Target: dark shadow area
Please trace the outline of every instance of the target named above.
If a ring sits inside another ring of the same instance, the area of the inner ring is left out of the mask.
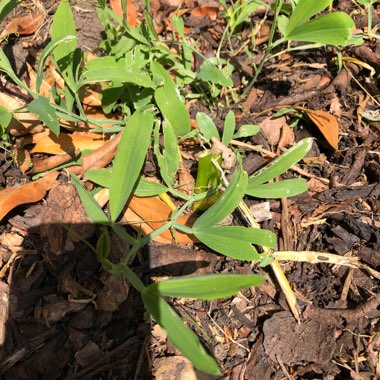
[[[3,230],[16,232],[6,232],[7,236],[18,240],[17,247],[0,245],[1,258],[5,264],[0,274],[0,344],[2,348],[0,356],[0,377],[5,380],[16,379],[149,379],[153,378],[151,358],[150,327],[140,295],[122,276],[112,276],[102,268],[89,244],[95,246],[101,230],[93,224],[52,223],[36,225],[41,216],[46,216],[47,205],[38,205],[27,209],[24,216],[10,216]],[[150,284],[152,275],[168,275],[175,276],[196,273],[208,272],[218,256],[201,251],[185,250],[175,246],[161,246],[151,243],[140,252],[132,267],[146,285]],[[129,245],[110,230],[111,244],[110,260],[116,263],[121,261],[129,251]]]
[[[58,223],[33,227],[25,230],[24,240],[17,253],[2,251],[2,256],[9,254],[6,266],[8,270],[1,272],[0,293],[0,309],[1,319],[0,342],[2,346],[0,361],[0,373],[2,379],[98,379],[106,378],[115,379],[151,379],[150,367],[147,363],[149,323],[144,320],[144,309],[140,294],[129,285],[122,276],[110,276],[100,265],[93,251],[82,241],[78,239],[78,234],[92,244],[96,243],[98,233],[93,225],[71,225],[69,231]],[[118,237],[112,236],[112,259],[116,261],[123,249],[122,242],[114,240]],[[10,220],[11,226],[21,222],[21,218],[15,217]]]

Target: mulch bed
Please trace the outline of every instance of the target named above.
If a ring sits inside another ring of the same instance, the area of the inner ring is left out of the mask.
[[[120,277],[112,277],[102,269],[94,254],[78,236],[95,244],[99,231],[88,220],[73,186],[63,173],[53,186],[44,202],[17,208],[7,215],[0,227],[0,340],[2,344],[0,371],[1,379],[181,379],[192,370],[166,338],[164,332],[146,316],[139,294]],[[177,311],[196,332],[205,346],[216,358],[227,379],[372,379],[380,376],[380,289],[376,272],[322,264],[286,262],[283,268],[297,295],[303,323],[297,324],[270,271],[246,262],[241,262],[216,255],[199,246],[164,246],[151,243],[139,254],[134,270],[147,283],[156,277],[215,272],[260,273],[268,278],[263,286],[245,290],[231,298],[212,302],[171,300]],[[316,138],[309,156],[309,192],[289,199],[269,202],[273,219],[263,222],[263,226],[279,235],[279,249],[287,250],[328,252],[349,256],[357,256],[374,270],[380,268],[380,123],[361,120],[357,115],[368,93],[375,97],[380,94],[379,79],[369,78],[368,70],[349,62],[339,73],[329,63],[334,51],[327,49],[301,51],[270,63],[243,104],[235,105],[240,124],[259,123],[283,105],[306,105],[310,109],[331,111],[339,117],[341,138],[338,152],[332,151],[316,128],[311,125],[295,126],[294,131],[296,141],[311,136]],[[11,37],[4,49],[21,78],[25,73],[25,61],[35,64],[36,56],[46,43],[51,17],[57,6],[54,1],[42,1],[49,18],[37,36]],[[101,26],[97,22],[94,6],[82,3],[73,6],[81,47],[96,51],[101,35]],[[185,24],[190,30],[189,35],[197,39],[205,55],[214,55],[223,27],[222,17],[212,22],[207,16],[200,24],[185,15]],[[26,183],[29,179],[18,170],[10,155],[4,151],[0,156],[0,185],[6,188],[16,183]],[[380,74],[380,42],[372,40],[359,47],[349,48],[345,53],[369,64]],[[224,54],[238,68],[233,78],[236,87],[253,72],[243,52],[232,57],[227,50]],[[252,137],[250,142],[275,153],[280,137],[267,130]],[[263,165],[262,154],[252,151],[246,155],[243,165],[250,174]],[[116,262],[130,247],[112,235],[112,259]],[[164,34],[166,17],[173,8],[163,2],[155,15],[163,24]],[[14,86],[1,75],[1,91],[16,92]],[[223,120],[227,107],[214,110],[214,119]],[[198,101],[192,105],[191,114],[208,109]],[[357,28],[362,28],[367,19],[356,15]],[[337,7],[347,11],[346,1],[340,1]],[[374,12],[374,23],[378,22],[379,5]],[[369,99],[369,108],[376,109],[376,104]],[[257,13],[252,20],[259,22],[261,15]],[[187,7],[196,5],[188,0]],[[260,44],[255,53],[260,56]],[[232,46],[240,41],[231,40]]]

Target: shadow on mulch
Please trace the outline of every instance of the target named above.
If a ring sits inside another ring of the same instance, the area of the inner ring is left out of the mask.
[[[0,344],[2,345],[0,371],[1,379],[98,379],[102,378],[145,379],[151,378],[149,365],[147,358],[149,325],[144,318],[144,309],[140,295],[121,277],[112,276],[102,269],[94,253],[82,242],[73,242],[64,227],[58,225],[41,225],[28,231],[23,244],[24,251],[18,254],[13,264],[9,266],[8,282],[0,282],[1,291],[0,310],[1,317]],[[70,227],[77,233],[94,229],[94,225],[78,225]],[[143,266],[149,268],[148,262]]]

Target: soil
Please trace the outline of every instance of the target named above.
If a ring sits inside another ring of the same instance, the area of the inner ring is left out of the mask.
[[[244,290],[234,297],[216,301],[170,300],[176,310],[196,332],[207,349],[216,358],[225,378],[236,380],[313,379],[374,379],[380,377],[380,293],[378,272],[380,264],[380,122],[361,119],[360,109],[378,110],[380,41],[368,38],[362,46],[345,49],[343,55],[353,57],[373,67],[377,72],[373,78],[364,66],[350,62],[339,73],[331,61],[335,52],[330,48],[301,51],[281,56],[265,67],[255,86],[240,104],[234,105],[239,125],[250,123],[259,124],[277,111],[279,106],[290,105],[328,111],[338,117],[340,131],[339,152],[332,149],[315,126],[310,123],[297,124],[291,131],[296,141],[309,136],[316,138],[303,168],[309,175],[309,192],[284,200],[268,202],[272,218],[263,222],[263,227],[274,231],[278,237],[280,250],[312,251],[359,257],[366,269],[320,263],[283,262],[282,267],[296,294],[302,322],[297,324],[271,271],[253,264],[222,257],[199,245],[162,245],[151,243],[140,252],[133,269],[145,283],[161,277],[217,272],[260,273],[268,279],[261,287]],[[194,371],[191,366],[167,340],[164,332],[145,315],[140,296],[123,278],[110,276],[101,266],[85,241],[95,244],[100,231],[88,220],[73,186],[62,171],[43,202],[16,207],[1,221],[0,234],[0,373],[2,379],[173,379],[214,378]],[[49,40],[49,28],[58,2],[45,0],[39,3],[47,13],[42,29],[30,36],[10,36],[3,48],[20,78],[25,76],[27,62],[34,66],[38,55]],[[183,15],[190,37],[198,40],[201,51],[207,56],[214,56],[225,24],[220,12],[215,21],[205,16],[200,23],[192,14]],[[103,33],[92,2],[73,5],[80,47],[96,54]],[[289,144],[286,135],[289,131],[272,125],[251,138],[248,142],[275,154]],[[12,157],[4,150],[0,156],[0,185],[5,188],[29,182],[29,176],[22,174]],[[233,78],[236,88],[252,76],[253,71],[244,50],[234,55],[226,48],[222,55],[238,68]],[[155,18],[161,35],[167,35],[167,17],[175,7],[169,0],[155,5]],[[271,158],[256,151],[246,152],[243,167],[251,174]],[[112,234],[112,259],[116,262],[128,252],[128,245]],[[2,23],[2,28],[11,19],[28,13],[35,4],[25,2]],[[23,97],[15,86],[2,74],[0,91]],[[212,116],[221,127],[228,107],[213,107]],[[244,26],[230,42],[236,49],[250,32]],[[211,112],[202,102],[191,102],[191,116],[198,111]],[[366,28],[366,18],[358,14],[354,17],[357,28]],[[194,2],[189,0],[182,7],[192,8],[213,3],[205,1]],[[264,27],[262,42],[255,47],[254,53],[260,58],[265,40]],[[374,4],[374,24],[379,23],[380,5]],[[353,10],[342,0],[335,7],[346,12]],[[253,25],[258,25],[263,15],[259,13],[252,15]],[[270,27],[271,16],[263,26]],[[156,168],[147,166],[146,170],[154,172]],[[15,138],[13,149],[19,144]]]

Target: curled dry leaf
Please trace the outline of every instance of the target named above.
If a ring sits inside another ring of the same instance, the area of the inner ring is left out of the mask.
[[[170,218],[172,210],[162,201],[156,197],[137,197],[133,196],[130,201],[127,208],[124,213],[122,220],[124,222],[131,223],[131,226],[138,231],[141,230],[146,235],[165,224]],[[161,243],[168,244],[173,242],[182,243],[192,243],[196,241],[194,237],[177,231],[174,235],[170,230],[167,230],[153,240]],[[179,223],[189,226],[192,224],[191,215],[189,216],[182,215],[178,220]]]
[[[36,91],[36,86],[37,74],[29,63],[26,63],[27,65],[28,74],[29,78],[29,82],[28,84],[30,88],[34,91]],[[43,96],[49,97],[51,102],[55,103],[54,102],[53,96],[51,90],[51,85],[49,84],[44,80],[43,79],[41,85],[40,89],[39,94]]]
[[[0,35],[0,39],[3,39],[11,34],[27,35],[36,32],[41,26],[43,22],[44,18],[43,13],[37,13],[35,14],[30,14],[26,16],[15,18],[9,23]]]
[[[36,181],[27,184],[22,186],[17,186],[5,189],[0,191],[0,221],[10,211],[16,207],[22,204],[36,202],[43,198],[55,181],[59,173],[55,171],[49,173],[42,178]]]
[[[113,11],[121,18],[123,17],[123,10],[121,5],[121,1],[126,1],[126,5],[127,21],[128,25],[133,27],[137,26],[138,21],[137,18],[138,17],[137,12],[137,8],[133,0],[110,0],[110,5]]]
[[[308,116],[311,120],[318,128],[326,139],[329,144],[337,151],[339,150],[338,146],[339,134],[339,124],[337,118],[329,113],[325,111],[319,110],[311,110],[305,109],[300,107]]]
[[[79,90],[79,94],[81,102],[86,105],[94,107],[101,107],[102,103],[101,102],[100,96],[101,88],[100,84],[97,84],[89,86],[84,86]]]
[[[191,12],[192,15],[199,18],[203,18],[207,16],[213,21],[216,20],[217,17],[219,12],[219,8],[218,7],[206,6],[201,6],[203,7],[198,7],[193,9]]]
[[[193,193],[195,181],[194,177],[192,176],[190,172],[185,166],[181,160],[179,165],[178,174],[178,190],[184,193],[189,195]]]
[[[286,117],[282,117],[273,119],[270,115],[269,117],[265,118],[263,121],[258,124],[263,132],[264,132],[270,145],[273,146],[277,145],[279,141],[281,133],[281,129],[284,124],[286,124]]]
[[[32,159],[32,169],[28,171],[28,174],[32,174],[44,172],[48,170],[50,170],[58,166],[66,163],[71,160],[79,154],[79,151],[75,151],[74,154],[68,154],[56,155],[41,159]]]
[[[94,150],[103,146],[106,141],[102,135],[88,132],[75,132],[70,134],[64,133],[60,133],[57,137],[54,133],[50,133],[37,141],[31,152],[33,153],[62,154],[72,154],[76,151],[82,151],[87,149]]]

